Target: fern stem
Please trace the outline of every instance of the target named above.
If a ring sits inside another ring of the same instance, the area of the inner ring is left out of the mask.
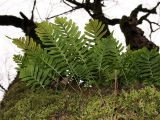
[[[118,93],[118,83],[117,74],[117,70],[115,70],[114,73],[114,78],[115,76],[114,81],[115,79],[114,88],[114,93],[116,97]]]
[[[125,73],[123,69],[122,70],[123,74],[126,81],[127,86],[128,84],[128,80]]]

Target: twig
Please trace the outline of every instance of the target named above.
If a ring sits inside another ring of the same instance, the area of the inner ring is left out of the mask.
[[[148,23],[149,23],[151,32],[149,36],[151,40],[152,33],[155,32],[160,29],[160,25],[158,23],[150,21],[151,20],[145,19]],[[158,27],[158,28],[154,30],[152,26],[152,24],[159,26]]]
[[[70,10],[57,15],[56,15],[46,18],[48,20],[59,16],[62,15],[69,13],[77,9],[80,9],[80,7],[76,7],[74,8],[73,8]]]
[[[61,1],[66,4],[68,6],[72,8],[74,7],[69,4],[64,0]]]
[[[0,83],[0,88],[4,91],[6,92],[7,91]]]
[[[147,14],[143,16],[138,20],[138,24],[142,24],[143,20],[146,20],[147,18],[150,14],[156,14],[156,9],[160,4],[160,2],[158,2],[156,6],[153,8],[152,9],[142,8],[142,5],[139,5],[131,14],[131,15],[135,15],[136,14],[137,16],[138,12],[146,12]],[[134,13],[135,12],[137,13]]]
[[[34,0],[34,2],[32,12],[31,21],[33,21],[34,17],[34,12],[36,4],[36,0]]]
[[[43,21],[37,8],[36,6],[36,10],[38,15],[41,20],[42,21]]]

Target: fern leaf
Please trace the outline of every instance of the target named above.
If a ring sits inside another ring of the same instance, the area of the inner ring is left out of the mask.
[[[99,22],[98,20],[90,20],[88,24],[86,24],[85,29],[85,35],[88,37],[86,38],[91,40],[91,41],[95,40],[99,40],[100,39],[105,35],[106,31],[105,29],[104,31],[104,27],[105,25],[101,23],[103,22]]]
[[[98,41],[96,46],[94,48],[94,55],[96,56],[94,56],[97,66],[96,65],[95,69],[97,68],[98,73],[97,76],[100,76],[96,79],[107,81],[111,79],[112,79],[112,74],[115,69],[120,70],[122,69],[122,65],[121,60],[122,62],[121,53],[123,49],[123,46],[116,41],[113,37],[114,36],[110,36],[110,37],[102,39],[100,40],[102,41]],[[100,83],[103,83],[101,80]]]
[[[143,49],[138,51],[136,58],[136,64],[140,77],[140,79],[147,80],[147,81],[151,81],[151,83],[155,83],[159,82],[160,78],[160,66],[159,68],[160,62],[160,57],[159,53],[155,50],[152,50],[150,51],[145,48]]]
[[[53,41],[51,40],[54,39],[53,32],[54,34],[54,25],[52,23],[46,22],[41,22],[43,23],[39,23],[37,28],[36,29],[36,33],[41,40],[43,44],[47,46],[50,45],[55,45],[49,42]]]
[[[51,79],[53,79],[49,76],[50,70],[48,69],[40,68],[39,65],[33,64],[35,65],[31,64],[33,65],[29,65],[26,67],[21,69],[20,74],[20,79],[21,77],[22,81],[25,81],[28,87],[29,86],[34,87],[32,88],[38,87],[40,86],[44,88],[44,87],[49,85],[51,83]]]

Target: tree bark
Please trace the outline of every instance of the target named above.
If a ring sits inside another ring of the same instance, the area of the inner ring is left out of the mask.
[[[156,6],[151,9],[143,8],[142,9],[142,5],[137,6],[137,8],[136,8],[131,12],[130,16],[126,17],[128,16],[123,16],[120,21],[120,26],[121,30],[123,33],[125,37],[126,41],[126,45],[130,45],[130,49],[132,50],[136,50],[144,47],[148,48],[150,50],[156,48],[158,52],[159,48],[159,47],[153,43],[154,42],[148,40],[144,35],[144,31],[141,29],[137,27],[140,24],[142,24],[143,20],[148,20],[146,21],[150,23],[150,21],[146,18],[151,14],[156,14],[156,9],[160,3],[159,1]],[[137,17],[139,12],[142,12],[147,13],[145,15],[138,19],[138,17]],[[152,26],[151,27],[152,29]]]

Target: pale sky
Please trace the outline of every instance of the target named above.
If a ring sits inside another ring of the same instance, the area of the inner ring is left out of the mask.
[[[16,73],[15,69],[14,71],[15,64],[12,59],[13,54],[21,52],[20,51],[20,50],[16,48],[17,47],[13,45],[11,40],[7,39],[6,35],[7,36],[14,38],[24,36],[24,34],[21,29],[16,28],[11,26],[5,27],[0,26],[0,84],[3,84],[6,89],[9,83],[8,78],[8,73],[13,75],[13,77]],[[133,10],[138,5],[143,3],[143,7],[151,8],[156,5],[159,0],[108,0],[108,4],[107,5],[103,10],[105,15],[110,18],[121,18],[122,15],[129,15],[132,9]],[[35,13],[35,21],[40,21],[38,22],[45,20],[45,18],[53,15],[60,14],[70,8],[65,5],[58,2],[61,0],[37,0],[36,8]],[[22,11],[26,16],[30,18],[33,4],[34,0],[0,0],[0,15],[14,15],[20,17],[19,12]],[[88,14],[83,10],[81,9],[69,14],[63,16],[67,16],[67,17],[72,19],[79,25],[81,30],[82,30],[85,24],[88,20],[90,18]],[[114,37],[115,37],[119,40],[125,45],[125,42],[124,37],[117,25],[113,27],[109,27],[112,29],[110,30],[114,30]],[[159,31],[153,34],[152,39],[159,47],[160,45],[160,29]],[[149,18],[153,20],[160,23],[160,7],[156,10],[158,11],[158,15],[154,15]],[[141,26],[145,32],[145,33],[148,37],[149,30],[149,26],[145,23]],[[0,92],[0,99],[2,95],[2,92]]]

